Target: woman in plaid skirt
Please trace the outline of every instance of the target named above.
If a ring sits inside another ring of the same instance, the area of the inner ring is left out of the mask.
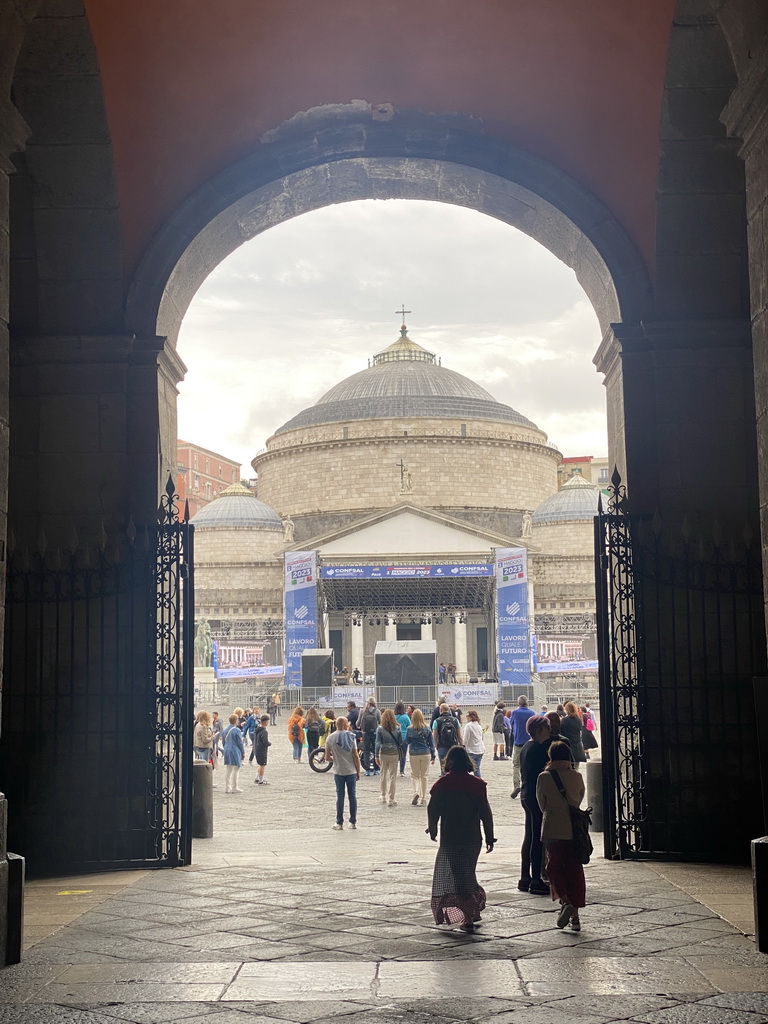
[[[428,808],[428,833],[433,841],[437,840],[438,822],[440,826],[440,844],[434,868],[431,907],[436,924],[459,924],[462,930],[472,932],[486,904],[486,893],[477,881],[476,868],[482,846],[481,821],[485,838],[486,853],[492,852],[496,841],[493,835],[493,816],[487,797],[487,784],[473,775],[474,765],[463,747],[456,745],[446,753],[444,766],[446,774],[435,783],[431,790]]]

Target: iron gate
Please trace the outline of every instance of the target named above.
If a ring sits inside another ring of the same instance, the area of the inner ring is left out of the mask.
[[[749,840],[765,833],[761,813],[755,813],[754,793],[760,778],[753,681],[767,674],[760,545],[748,527],[724,529],[717,521],[706,524],[684,520],[665,524],[659,517],[631,516],[620,477],[614,473],[606,511],[601,504],[595,520],[595,539],[604,807],[604,851],[606,857],[659,857],[730,862],[749,860]]]
[[[192,676],[193,590],[193,532],[187,508],[179,519],[173,481],[169,480],[154,524],[137,529],[131,524],[123,535],[110,537],[103,531],[94,545],[73,538],[68,551],[49,550],[43,536],[34,552],[9,549],[2,733],[0,744],[3,789],[9,799],[9,847],[25,856],[32,875],[133,867],[177,866],[190,861],[193,694]]]

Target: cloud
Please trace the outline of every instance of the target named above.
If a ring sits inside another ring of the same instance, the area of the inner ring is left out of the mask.
[[[179,435],[243,462],[247,476],[251,459],[277,427],[315,401],[338,381],[366,367],[368,359],[398,336],[399,318],[395,311],[405,299],[410,337],[442,357],[443,365],[471,377],[501,400],[535,421],[566,454],[602,454],[607,449],[604,389],[591,361],[601,339],[596,317],[572,271],[540,245],[514,228],[474,211],[431,202],[367,200],[328,207],[285,222],[248,242],[222,262],[202,285],[189,308],[182,327],[179,350],[190,371],[179,392]]]

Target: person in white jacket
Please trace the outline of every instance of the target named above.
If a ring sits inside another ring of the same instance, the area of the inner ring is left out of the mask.
[[[570,922],[571,929],[577,932],[581,930],[579,910],[585,906],[585,879],[583,867],[575,848],[569,806],[579,807],[584,796],[585,788],[583,777],[572,765],[570,748],[560,740],[550,744],[548,763],[537,779],[536,796],[543,815],[541,836],[547,852],[547,872],[552,900],[558,899],[562,908],[557,919],[557,927],[564,928]]]

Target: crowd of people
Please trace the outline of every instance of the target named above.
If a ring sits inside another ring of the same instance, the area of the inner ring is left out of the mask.
[[[486,749],[479,713],[471,708],[465,715],[456,704],[436,703],[428,723],[422,709],[399,702],[392,708],[380,709],[372,696],[360,708],[350,700],[344,716],[296,706],[287,720],[287,733],[295,765],[321,745],[333,774],[336,796],[335,832],[344,830],[346,808],[348,828],[357,830],[357,783],[362,775],[379,777],[379,800],[388,807],[397,807],[397,785],[408,763],[412,785],[411,804],[427,805],[428,835],[440,844],[433,873],[432,911],[437,924],[454,924],[471,933],[478,923],[487,898],[475,875],[482,846],[490,853],[495,847],[493,817],[481,768]],[[568,702],[551,712],[534,713],[523,695],[512,710],[501,701],[494,707],[491,728],[494,760],[512,760],[512,799],[520,797],[525,819],[518,890],[560,901],[557,927],[581,931],[579,911],[586,903],[584,870],[575,845],[570,809],[581,806],[586,789],[579,767],[587,760],[589,748],[595,747],[595,720],[589,706]],[[215,765],[223,757],[226,794],[243,792],[237,781],[249,742],[251,760],[258,766],[254,783],[265,786],[271,716],[256,709],[235,709],[225,725],[216,713],[198,712],[193,740],[196,756]],[[428,789],[429,768],[439,760],[440,778]]]

